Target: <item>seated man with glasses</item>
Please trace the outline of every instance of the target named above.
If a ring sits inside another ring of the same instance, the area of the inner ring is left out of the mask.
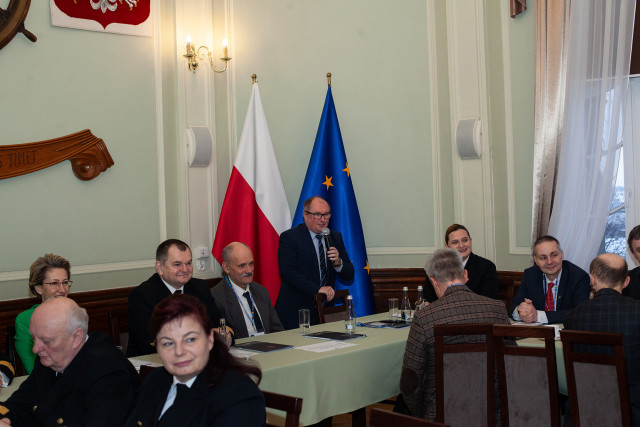
[[[332,209],[324,199],[314,195],[303,203],[303,212],[304,223],[282,233],[279,240],[278,257],[279,270],[282,281],[279,295],[275,308],[280,319],[286,329],[298,328],[298,309],[310,309],[311,324],[316,324],[318,320],[314,307],[314,294],[325,293],[328,301],[332,300],[335,294],[333,287],[337,276],[344,281],[352,281],[354,277],[354,268],[347,253],[341,233],[331,230],[327,237],[323,239],[322,230],[328,227]]]
[[[59,297],[67,297],[71,286],[73,282],[70,280],[70,265],[69,261],[62,257],[54,254],[46,254],[40,257],[31,265],[28,285],[30,293],[40,298],[42,302]],[[34,342],[29,331],[31,317],[35,308],[41,304],[36,304],[29,309],[21,313],[16,317],[15,326],[16,331],[15,340],[15,346],[18,354],[27,373],[30,374],[33,369],[36,356],[32,350]]]

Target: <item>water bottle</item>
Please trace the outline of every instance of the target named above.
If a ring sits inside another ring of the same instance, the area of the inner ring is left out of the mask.
[[[403,288],[403,295],[401,305],[401,313],[402,319],[408,322],[412,321],[411,320],[411,311],[412,313],[411,305],[408,294],[408,287],[406,286],[404,287]]]
[[[226,344],[227,340],[226,338],[227,336],[226,322],[225,318],[221,318],[220,317],[219,322],[218,332],[223,339]]]
[[[415,310],[416,312],[421,309],[423,308],[423,288],[422,286],[418,286],[418,295],[417,299],[415,303]]]
[[[348,333],[355,333],[356,329],[356,323],[357,321],[354,309],[352,295],[348,295],[346,300],[346,304],[347,310],[346,308],[345,328]]]

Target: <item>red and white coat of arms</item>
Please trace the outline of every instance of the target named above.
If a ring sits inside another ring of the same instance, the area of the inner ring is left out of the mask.
[[[134,35],[151,37],[152,33],[151,20],[151,0],[50,0],[52,25],[86,30]]]

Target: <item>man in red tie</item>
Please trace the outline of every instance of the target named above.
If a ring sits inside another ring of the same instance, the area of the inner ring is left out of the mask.
[[[557,239],[552,236],[545,235],[537,239],[533,246],[532,255],[535,265],[525,270],[523,276],[521,284],[509,310],[514,320],[530,323],[562,323],[569,310],[584,301],[588,300],[590,292],[590,282],[588,274],[578,266],[564,259],[564,254]]]

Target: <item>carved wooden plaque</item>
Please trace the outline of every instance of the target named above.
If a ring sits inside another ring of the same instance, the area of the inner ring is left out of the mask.
[[[74,174],[80,179],[86,181],[94,178],[114,164],[103,140],[96,137],[88,129],[70,135],[50,140],[23,144],[0,146],[0,179],[8,178],[22,175],[46,168],[66,160],[70,160]]]

